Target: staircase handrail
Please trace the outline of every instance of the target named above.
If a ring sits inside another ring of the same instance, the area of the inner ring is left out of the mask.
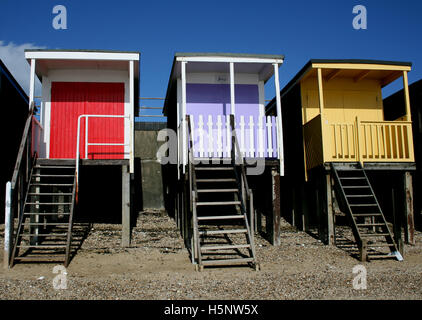
[[[248,200],[250,198],[251,190],[250,190],[248,185],[245,167],[245,159],[239,145],[237,136],[235,128],[235,123],[234,116],[232,113],[230,116],[230,123],[232,134],[232,142],[231,155],[232,163],[234,164],[238,163],[240,166],[241,172],[241,176],[243,181],[247,196]],[[238,157],[237,159],[240,159],[240,161],[236,163],[236,151],[237,153]]]
[[[32,117],[34,113],[34,102],[31,103],[27,119],[25,123],[24,130],[22,136],[17,158],[15,163],[14,170],[11,181],[11,190],[15,189],[16,184],[21,173],[21,169],[22,163],[25,147],[27,147],[27,156],[26,161],[33,157],[30,150],[31,144],[28,144],[28,141],[31,136]],[[30,170],[29,165],[33,162],[28,160],[26,171],[27,175]],[[26,175],[26,180],[28,177]],[[36,156],[36,154],[33,155]]]

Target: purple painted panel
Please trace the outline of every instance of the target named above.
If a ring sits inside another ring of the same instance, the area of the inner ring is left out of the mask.
[[[209,114],[214,116],[219,115],[229,115],[231,106],[230,99],[230,85],[226,84],[186,84],[186,106],[187,114],[196,116],[200,114],[205,115]],[[235,88],[236,117],[242,115],[247,116],[251,115],[255,116],[259,116],[259,93],[257,85],[237,84]]]
[[[222,156],[227,157],[231,156],[227,151],[227,143],[231,144],[231,140],[227,141],[227,118],[229,117],[231,108],[230,99],[230,85],[226,84],[187,84],[186,87],[187,114],[192,116],[194,124],[194,149],[196,157],[200,157],[201,144],[200,141],[199,126],[200,116],[202,116],[203,140],[202,145],[205,157],[208,157],[209,145],[208,132],[212,131],[212,144],[213,156],[217,157],[218,148],[217,143],[218,138],[217,129],[218,115],[221,119],[221,146]],[[235,86],[236,119],[235,120],[236,131],[239,141],[239,145],[241,145],[241,137],[240,124],[241,118],[243,115],[245,126],[244,145],[246,152],[246,156],[249,157],[250,143],[250,117],[253,117],[253,129],[255,157],[259,157],[258,140],[259,136],[258,131],[259,107],[259,93],[257,85],[249,85],[239,84]],[[267,147],[268,143],[266,121],[265,117],[262,120],[262,126],[264,146],[264,157],[268,157]],[[276,157],[276,142],[275,118],[272,118],[273,127],[272,132],[273,157]],[[210,115],[212,126],[208,125]]]

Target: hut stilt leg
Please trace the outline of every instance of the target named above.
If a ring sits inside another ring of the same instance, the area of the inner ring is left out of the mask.
[[[414,218],[413,195],[413,190],[412,177],[410,172],[406,172],[404,175],[404,181],[405,203],[405,213],[406,217],[405,232],[405,239],[406,243],[413,245],[415,244],[414,233],[415,229],[414,224]]]

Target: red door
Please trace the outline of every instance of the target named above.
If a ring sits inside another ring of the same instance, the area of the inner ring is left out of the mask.
[[[50,150],[50,158],[70,159],[74,159],[76,154],[78,116],[84,114],[111,115],[124,115],[124,83],[59,82],[53,82],[51,90]],[[88,124],[88,143],[124,143],[124,118],[90,118]],[[89,146],[88,151],[88,159],[124,159],[124,146]],[[83,117],[81,121],[80,138],[80,157],[85,158],[85,120]]]

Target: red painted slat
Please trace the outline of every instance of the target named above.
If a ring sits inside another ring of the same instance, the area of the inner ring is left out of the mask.
[[[51,92],[51,115],[50,138],[50,158],[75,158],[76,143],[77,135],[77,122],[79,115],[84,114],[124,115],[124,83],[95,83],[73,82],[53,82]],[[124,119],[108,118],[91,118],[89,121],[89,142],[94,143],[124,143]],[[90,146],[88,150],[88,159],[124,159],[124,146]],[[81,122],[80,147],[80,152],[81,158],[85,156],[85,120]]]

